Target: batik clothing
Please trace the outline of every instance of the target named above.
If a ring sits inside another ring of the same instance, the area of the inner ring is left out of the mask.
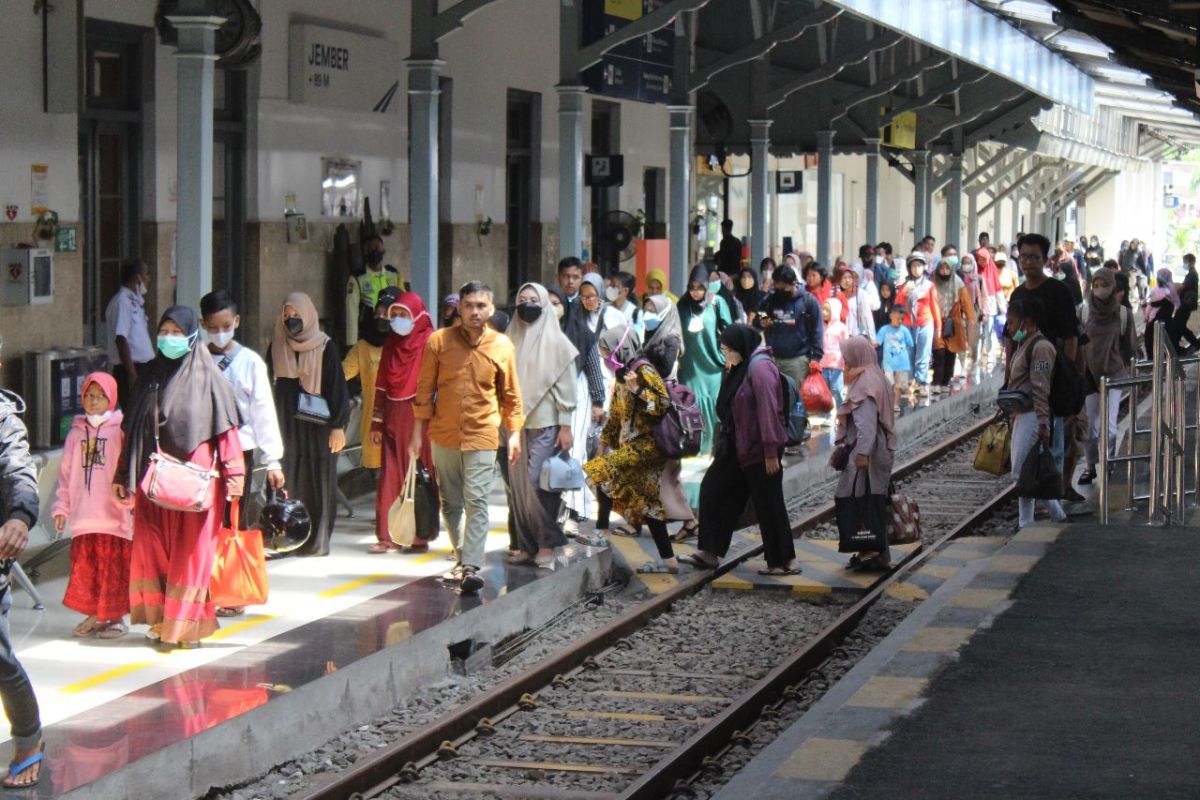
[[[375,387],[383,350],[382,345],[378,346],[372,344],[365,338],[359,339],[342,361],[342,368],[347,381],[359,378],[361,385],[362,408],[359,427],[361,439],[362,466],[369,469],[378,469],[381,465],[381,448],[373,443],[370,435],[372,424],[373,410],[376,399]]]
[[[713,435],[717,422],[715,407],[725,363],[719,347],[719,333],[734,321],[728,306],[722,297],[709,294],[708,300],[698,312],[687,298],[679,306],[680,318],[683,334],[683,354],[679,363],[678,380],[694,392],[704,420],[700,455],[707,455],[712,449]]]
[[[209,592],[215,554],[216,536],[221,525],[227,500],[240,493],[244,475],[242,452],[236,428],[230,428],[217,438],[217,467],[222,479],[211,482],[213,501],[207,512],[189,512],[169,510],[153,504],[139,487],[134,512],[137,525],[131,554],[130,581],[131,622],[160,626],[161,640],[168,643],[197,641],[216,632],[218,625]],[[211,442],[202,442],[187,461],[207,468],[213,464],[213,446]]]
[[[63,605],[82,614],[93,616],[99,621],[108,622],[120,620],[130,611],[130,576],[131,540],[110,534],[94,533],[73,536],[70,548],[71,568],[67,589],[63,599]]]

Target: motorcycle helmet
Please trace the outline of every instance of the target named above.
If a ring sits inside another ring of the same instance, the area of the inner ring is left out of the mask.
[[[310,515],[302,502],[288,498],[286,491],[281,491],[271,497],[261,511],[258,526],[263,532],[263,546],[268,555],[282,555],[290,553],[302,547],[308,540],[311,534],[312,526]]]

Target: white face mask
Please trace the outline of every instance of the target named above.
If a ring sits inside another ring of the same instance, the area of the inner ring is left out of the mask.
[[[560,320],[564,317],[565,309],[562,305],[556,305],[552,304],[556,318]]]
[[[106,411],[101,414],[87,414],[86,418],[89,424],[94,428],[98,428],[113,415],[111,411]]]
[[[210,342],[223,350],[233,339],[236,329],[230,329],[208,334]]]
[[[408,336],[413,330],[416,324],[413,320],[402,317],[396,317],[390,320],[390,326],[393,332],[401,336]]]
[[[138,293],[139,297],[143,297],[148,293],[148,288],[145,283],[139,281],[138,288]]]
[[[618,300],[620,293],[620,289],[610,286],[605,288],[605,297],[610,302],[615,302]]]

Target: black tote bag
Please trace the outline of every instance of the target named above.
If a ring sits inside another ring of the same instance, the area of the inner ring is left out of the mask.
[[[1022,465],[1016,486],[1016,494],[1020,497],[1048,500],[1057,500],[1062,499],[1064,492],[1062,476],[1049,446],[1039,440],[1029,452]]]
[[[850,497],[835,497],[835,513],[839,534],[839,552],[882,552],[887,550],[888,496],[871,494],[869,478],[864,470],[857,470]],[[866,493],[860,497],[854,497],[860,473],[866,483]]]

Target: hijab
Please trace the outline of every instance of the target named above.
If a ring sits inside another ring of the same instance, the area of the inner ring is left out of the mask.
[[[734,292],[735,297],[742,306],[747,315],[756,314],[764,300],[765,295],[759,288],[759,276],[752,267],[744,267],[739,274],[738,282]],[[741,277],[748,274],[754,278],[754,285],[749,289],[741,288]]]
[[[386,397],[393,400],[408,400],[415,397],[422,359],[426,343],[434,331],[433,322],[420,296],[413,292],[397,292],[388,306],[389,316],[392,308],[401,308],[409,313],[414,323],[413,330],[405,337],[390,331],[386,336],[377,377],[376,386],[384,392]]]
[[[617,378],[623,378],[625,371],[638,357],[641,348],[641,344],[636,328],[627,324],[621,324],[607,329],[601,333],[598,343],[599,347],[609,352],[616,361],[623,365],[617,372]]]
[[[108,402],[107,411],[115,412],[118,401],[118,392],[116,380],[109,372],[97,371],[88,375],[85,379],[80,391],[80,396],[85,395],[89,387],[94,384],[103,392]]]
[[[534,322],[526,323],[517,314],[513,319],[507,333],[515,349],[519,384],[525,409],[530,410],[536,407],[546,395],[565,369],[580,353],[562,331],[551,307],[548,290],[540,284],[530,282],[522,285],[518,290],[518,295],[527,288],[532,288],[537,295],[542,312]]]
[[[708,287],[708,269],[703,265],[698,265],[693,268],[689,277],[689,282],[686,293],[677,303],[680,314],[686,312],[691,315],[700,315],[707,307],[713,303],[714,296]],[[705,286],[705,294],[703,300],[697,301],[691,295],[691,284],[699,282]]]
[[[663,295],[647,297],[645,302],[650,302],[654,308],[660,319],[660,324],[647,338],[644,345],[646,349],[656,345],[662,345],[673,337],[682,349],[683,342],[681,321],[676,305]]]
[[[1165,291],[1164,296],[1169,297],[1174,307],[1179,308],[1181,304],[1181,300],[1174,283],[1172,272],[1169,268],[1161,268],[1156,271],[1157,286]]]
[[[1088,315],[1089,321],[1093,320],[1101,324],[1109,324],[1119,316],[1120,308],[1116,296],[1117,289],[1115,275],[1112,270],[1105,268],[1099,268],[1092,275],[1093,285],[1097,279],[1103,281],[1113,289],[1107,299],[1102,300],[1096,297],[1093,290],[1089,290],[1087,299],[1088,305]]]
[[[596,311],[592,312],[583,309],[589,330],[596,333],[603,318],[607,303],[605,297],[605,284],[602,276],[597,273],[591,272],[584,274],[582,280],[595,288],[598,298],[598,303]]]
[[[159,444],[165,453],[182,460],[188,460],[199,445],[242,425],[232,386],[222,375],[205,347],[199,345],[199,322],[192,308],[177,305],[168,309],[160,319],[159,328],[167,320],[174,322],[190,340],[190,350],[178,359],[168,359],[159,352],[135,385],[130,404],[131,412],[124,417],[122,428],[126,436],[131,480],[139,480],[144,466],[155,447],[155,431],[157,422]],[[156,404],[159,412],[157,420],[155,414]]]
[[[720,284],[720,287],[717,293],[724,301],[730,314],[734,322],[744,317],[744,310],[736,299],[734,292],[734,286],[732,278],[727,274],[723,272],[718,272]]]
[[[330,338],[321,331],[316,309],[310,297],[302,292],[293,292],[285,298],[284,307],[291,306],[299,312],[302,325],[300,332],[293,336],[286,327],[282,307],[277,317],[271,349],[275,379],[298,379],[303,390],[310,394],[321,394],[324,346]]]
[[[978,308],[980,304],[981,289],[982,281],[977,268],[977,263],[972,255],[964,252],[960,260],[960,272],[962,281],[968,292],[974,307]]]
[[[933,282],[937,292],[939,311],[943,317],[947,317],[957,301],[960,291],[964,286],[964,282],[955,273],[952,268],[949,276],[943,277],[940,273],[940,265],[934,269]]]
[[[382,319],[386,323],[388,319],[374,316],[368,325],[363,326],[362,336],[372,347],[381,347],[385,344],[390,332],[386,329],[380,329],[376,320]],[[375,309],[376,313],[381,307],[385,311],[391,307],[402,290],[397,287],[388,287],[379,293]]]
[[[661,296],[664,296],[673,303],[678,302],[679,298],[672,294],[669,290],[666,272],[660,269],[651,269],[646,274],[647,285],[650,280],[657,280],[661,284],[663,292]],[[707,271],[703,282],[707,283]]]
[[[580,302],[568,303],[564,292],[558,286],[547,288],[548,293],[557,297],[562,304],[565,313],[560,323],[560,328],[577,351],[576,362],[577,369],[582,371],[587,354],[596,347],[596,336],[588,326],[587,313]]]
[[[762,344],[762,335],[746,324],[736,323],[725,328],[720,337],[720,343],[741,356],[741,361],[735,366],[726,370],[723,376],[716,404],[717,415],[724,426],[731,426],[733,422],[732,407],[733,399],[747,376],[752,355]]]
[[[887,448],[894,449],[894,431],[893,392],[892,387],[880,367],[875,349],[865,337],[856,336],[841,342],[841,350],[845,369],[858,368],[862,370],[854,382],[847,387],[846,396],[838,413],[840,430],[845,431],[846,418],[860,405],[868,399],[874,400],[879,422],[886,434]]]

